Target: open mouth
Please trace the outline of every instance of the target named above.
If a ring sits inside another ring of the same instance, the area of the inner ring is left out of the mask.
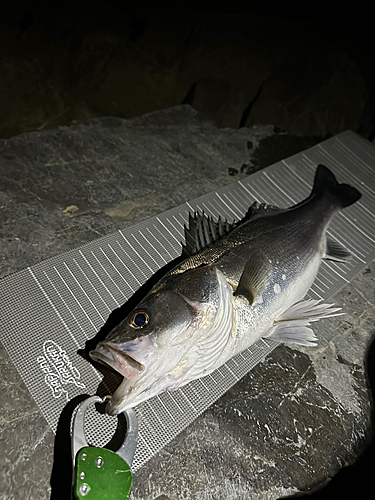
[[[118,348],[116,345],[109,342],[102,342],[104,343],[99,343],[95,350],[90,351],[89,355],[93,360],[110,367],[122,375],[127,379],[131,379],[143,372],[145,368],[144,365],[137,361],[124,351]]]

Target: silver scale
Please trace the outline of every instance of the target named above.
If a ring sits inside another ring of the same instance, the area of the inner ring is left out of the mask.
[[[328,299],[346,284],[375,257],[375,146],[349,130],[312,148],[271,166],[246,178],[189,202],[127,229],[102,237],[87,244],[23,270],[0,280],[1,309],[0,320],[1,339],[10,357],[54,432],[61,412],[69,400],[81,394],[95,394],[102,378],[101,374],[77,353],[101,328],[112,311],[125,303],[142,284],[164,265],[180,255],[189,212],[202,211],[216,218],[220,215],[230,221],[240,219],[254,200],[284,207],[289,206],[305,198],[310,192],[316,165],[322,163],[332,170],[340,182],[346,182],[358,188],[362,193],[361,200],[338,215],[331,225],[329,232],[332,237],[346,246],[355,257],[348,263],[323,262],[318,276],[308,295],[312,298]],[[132,467],[136,471],[275,348],[277,343],[267,340],[261,340],[210,375],[192,382],[181,389],[155,397],[136,408],[139,423],[138,444]],[[100,421],[96,422],[93,411],[89,416],[90,428],[95,430],[95,441],[98,446],[104,445],[112,435],[116,426],[116,418],[100,416]]]

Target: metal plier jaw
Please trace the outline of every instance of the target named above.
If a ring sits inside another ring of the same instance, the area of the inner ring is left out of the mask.
[[[84,423],[86,410],[91,405],[97,403],[103,403],[108,397],[91,396],[78,406],[74,419],[72,430],[72,456],[74,468],[73,481],[73,494],[75,499],[102,500],[119,499],[124,500],[128,498],[132,483],[131,466],[135,452],[137,442],[138,428],[137,418],[134,410],[130,409],[124,412],[127,425],[127,433],[121,446],[116,452],[103,448],[88,446],[84,431]]]

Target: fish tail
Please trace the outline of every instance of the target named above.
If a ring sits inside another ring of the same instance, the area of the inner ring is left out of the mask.
[[[328,168],[320,164],[317,168],[315,173],[313,189],[312,190],[311,196],[321,192],[326,192],[335,197],[342,208],[349,206],[353,204],[360,199],[361,193],[355,188],[346,184],[339,184],[334,175]]]

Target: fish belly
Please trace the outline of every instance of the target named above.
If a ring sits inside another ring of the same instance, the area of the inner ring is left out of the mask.
[[[288,268],[280,262],[277,269],[272,272],[269,282],[263,291],[255,300],[252,305],[243,297],[235,297],[234,301],[236,328],[236,342],[233,356],[247,348],[263,337],[267,337],[267,333],[274,327],[275,321],[293,305],[302,300],[310,288],[318,272],[321,261],[321,256],[318,252],[309,261],[303,271],[296,271],[295,267]]]

